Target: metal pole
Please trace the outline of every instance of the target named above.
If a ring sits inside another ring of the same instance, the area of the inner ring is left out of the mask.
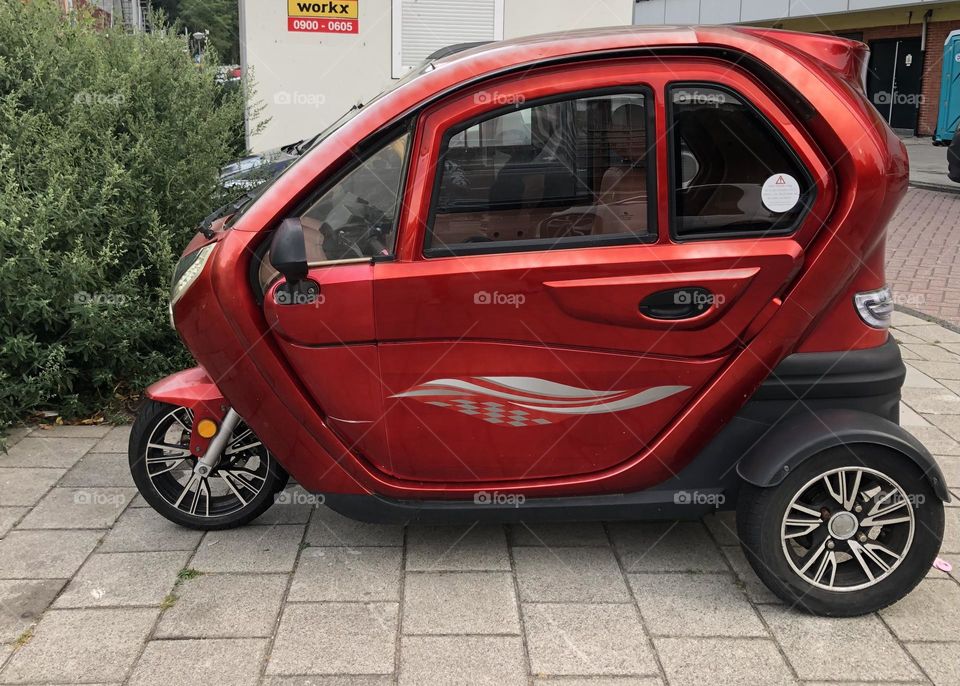
[[[197,462],[194,469],[194,473],[202,477],[207,477],[219,463],[223,452],[233,432],[241,419],[238,413],[231,407],[222,421],[219,432],[212,439],[206,452]]]

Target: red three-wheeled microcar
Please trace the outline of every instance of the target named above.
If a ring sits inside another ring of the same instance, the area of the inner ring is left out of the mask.
[[[888,335],[893,300],[884,280],[884,229],[907,187],[906,150],[863,95],[864,45],[842,39],[761,29],[690,27],[594,30],[451,48],[434,55],[390,90],[350,112],[318,136],[291,167],[203,225],[176,268],[170,303],[174,326],[200,365],[152,385],[130,438],[130,462],[138,488],[157,512],[182,525],[204,529],[234,527],[262,515],[291,477],[338,512],[367,521],[433,522],[696,518],[716,509],[737,508],[738,537],[757,574],[781,597],[813,612],[843,616],[871,611],[901,598],[922,579],[940,547],[947,490],[929,451],[897,424],[904,369],[896,343]]]

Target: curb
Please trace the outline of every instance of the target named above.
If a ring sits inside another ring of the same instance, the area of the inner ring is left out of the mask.
[[[909,186],[915,188],[926,190],[936,191],[954,194],[960,194],[960,183],[948,185],[915,181],[911,179],[909,182]]]
[[[941,319],[910,307],[899,305],[895,305],[895,310],[899,311],[939,326],[956,333],[960,333],[960,326]]]

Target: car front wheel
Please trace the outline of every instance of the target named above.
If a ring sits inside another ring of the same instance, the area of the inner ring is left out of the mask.
[[[194,419],[191,409],[149,400],[142,406],[132,429],[129,446],[129,462],[134,481],[147,503],[167,519],[186,527],[204,530],[226,529],[240,526],[260,516],[273,504],[275,495],[285,487],[288,477],[263,444],[242,420],[229,437],[219,464],[208,476],[200,476],[193,471],[198,460],[189,452]]]
[[[739,497],[737,518],[740,541],[754,570],[772,591],[788,603],[818,615],[851,616],[869,613],[896,602],[910,592],[925,576],[940,549],[944,524],[943,505],[918,467],[905,457],[877,446],[844,446],[826,451],[803,462],[779,484],[765,489],[744,484]]]

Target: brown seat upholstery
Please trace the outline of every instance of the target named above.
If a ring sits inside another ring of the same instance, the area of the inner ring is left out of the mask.
[[[614,234],[623,233],[646,234],[649,228],[647,218],[646,112],[644,107],[634,104],[623,104],[612,113],[609,140],[612,151],[621,157],[621,164],[609,167],[602,176],[597,203],[593,234]]]

